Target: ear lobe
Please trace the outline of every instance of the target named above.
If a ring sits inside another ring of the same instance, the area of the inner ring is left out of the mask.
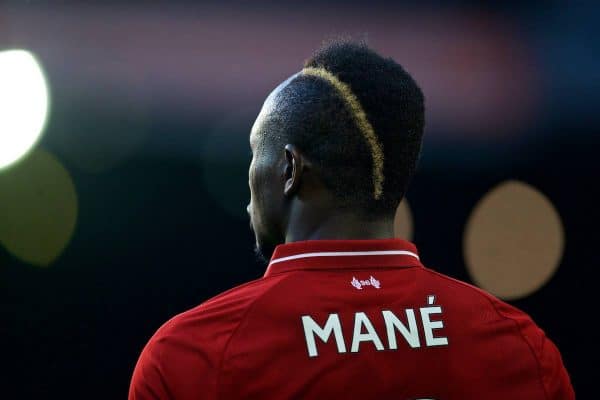
[[[299,188],[303,169],[303,161],[299,151],[298,151],[297,147],[292,144],[287,144],[285,147],[285,169],[284,176],[285,180],[284,187],[284,196],[289,197],[295,194]]]

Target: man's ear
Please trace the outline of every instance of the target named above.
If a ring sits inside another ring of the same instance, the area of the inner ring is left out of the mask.
[[[301,178],[304,168],[304,160],[298,148],[292,144],[287,144],[285,147],[285,166],[284,177],[285,181],[284,186],[284,195],[287,197],[293,196],[298,190],[300,186]]]

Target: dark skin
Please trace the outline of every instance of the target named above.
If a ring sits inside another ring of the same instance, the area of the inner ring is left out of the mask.
[[[280,136],[269,122],[280,115],[285,103],[289,108],[289,102],[284,102],[282,90],[296,77],[292,76],[276,88],[268,97],[255,122],[250,135],[250,144],[253,156],[249,169],[250,203],[247,208],[250,218],[251,226],[255,234],[257,253],[267,261],[278,244],[307,240],[336,239],[348,240],[353,239],[381,239],[394,237],[393,215],[376,218],[366,216],[358,210],[341,209],[332,192],[325,186],[315,165],[290,139],[288,144],[273,139]]]

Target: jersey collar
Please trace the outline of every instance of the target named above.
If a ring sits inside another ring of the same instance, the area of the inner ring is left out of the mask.
[[[386,268],[397,268],[422,266],[415,245],[409,242],[401,239],[379,239],[375,240],[313,240],[288,243],[277,246],[274,252],[264,276],[295,270],[311,270],[352,269],[373,267]]]

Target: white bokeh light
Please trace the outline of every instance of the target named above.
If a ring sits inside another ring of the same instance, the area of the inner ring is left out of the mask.
[[[47,118],[49,101],[48,90],[46,80],[39,62],[30,52],[23,50],[0,51],[0,170],[15,163],[28,153],[38,141],[42,133]]]

